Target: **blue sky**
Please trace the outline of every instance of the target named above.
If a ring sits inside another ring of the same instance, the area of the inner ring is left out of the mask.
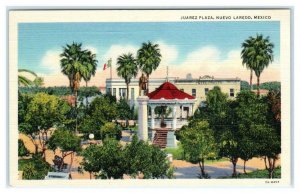
[[[80,42],[88,48],[92,48],[96,52],[100,70],[102,66],[114,52],[106,53],[115,45],[130,47],[128,51],[134,52],[133,48],[138,49],[143,42],[148,41],[157,42],[166,45],[166,48],[171,48],[176,51],[176,56],[170,60],[166,60],[167,65],[173,65],[182,64],[189,58],[190,54],[202,48],[213,48],[218,51],[218,60],[226,60],[231,51],[240,51],[241,43],[250,36],[254,36],[258,33],[270,37],[270,39],[275,45],[274,51],[275,61],[279,61],[280,41],[280,22],[272,21],[264,22],[259,22],[159,22],[155,22],[98,23],[23,23],[19,24],[18,43],[18,60],[19,68],[24,68],[32,70],[45,75],[53,73],[54,69],[58,70],[59,63],[56,68],[46,67],[52,65],[50,60],[47,64],[43,61],[48,53],[55,50],[57,56],[62,50],[62,46],[76,42]],[[126,52],[125,47],[122,52]]]

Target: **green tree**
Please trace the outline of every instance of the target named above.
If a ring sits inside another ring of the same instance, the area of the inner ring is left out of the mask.
[[[84,51],[83,62],[84,67],[85,65],[85,70],[83,72],[82,76],[84,80],[86,83],[86,87],[88,87],[88,81],[90,81],[91,77],[95,75],[97,67],[98,60],[97,62],[96,57],[96,55],[91,52],[91,51],[86,50]],[[88,105],[88,95],[85,96],[86,100],[86,105]]]
[[[93,100],[88,108],[87,108],[85,116],[83,118],[82,122],[79,127],[80,131],[86,134],[94,133],[95,137],[101,139],[100,129],[104,124],[108,122],[112,122],[117,116],[118,114],[117,109],[117,105],[115,101],[115,99],[111,98],[108,96],[100,96],[102,97],[97,97]]]
[[[255,156],[258,156],[258,151],[257,149],[259,145],[258,144],[255,130],[250,130],[252,125],[263,124],[267,123],[267,107],[266,103],[263,103],[262,100],[257,98],[253,92],[249,91],[241,91],[237,96],[236,103],[237,101],[237,106],[234,111],[236,112],[237,118],[238,131],[240,139],[238,140],[241,142],[239,146],[240,153],[240,157],[244,160],[244,171],[246,174],[245,168],[246,162]]]
[[[195,111],[194,118],[196,119],[205,120],[209,122],[209,126],[214,132],[215,137],[218,142],[220,141],[220,137],[223,131],[227,130],[228,126],[232,125],[233,120],[232,122],[233,111],[230,109],[229,104],[230,104],[228,98],[227,94],[223,93],[219,87],[215,86],[212,90],[209,91],[206,97],[206,101],[204,102],[204,106],[200,106],[196,112]]]
[[[90,145],[88,148],[83,151],[81,155],[83,156],[83,160],[81,164],[81,165],[85,171],[89,172],[90,176],[90,179],[92,179],[92,175],[94,175],[96,177],[101,169],[101,165],[100,157],[97,157],[101,155],[101,150],[99,146],[95,145]]]
[[[241,53],[243,60],[243,64],[246,64],[248,68],[249,68],[255,72],[257,79],[257,94],[259,97],[260,93],[259,87],[260,83],[260,78],[261,74],[266,67],[273,61],[274,55],[273,57],[273,52],[274,44],[270,42],[269,37],[264,38],[261,34],[255,37],[251,37],[242,44],[243,49]],[[250,85],[252,86],[252,81],[251,79]]]
[[[159,45],[157,44],[153,44],[153,43],[149,41],[146,43],[147,42],[142,43],[142,47],[138,50],[137,55],[137,62],[139,67],[146,75],[148,80],[147,85],[147,92],[148,94],[149,86],[149,77],[152,72],[157,69],[161,61],[161,57],[162,57],[160,52]]]
[[[239,134],[236,130],[232,130],[228,129],[222,133],[220,144],[220,155],[223,157],[228,157],[233,166],[233,170],[232,177],[237,177],[236,165],[241,154],[240,153],[239,147],[240,143],[240,138]]]
[[[90,52],[90,51],[82,49],[82,44],[80,43],[73,43],[70,45],[66,44],[66,47],[63,47],[63,51],[60,55],[61,59],[60,61],[61,69],[62,73],[68,77],[69,81],[69,86],[75,98],[75,106],[77,109],[78,92],[80,85],[81,79],[84,78],[87,82],[93,74],[96,67],[94,67],[96,64],[95,55]],[[75,131],[77,132],[77,116],[76,119],[76,127]]]
[[[118,140],[120,140],[122,136],[122,131],[121,127],[115,124],[116,123],[109,122],[107,123],[106,123],[102,126],[100,130],[102,132],[100,132],[102,137],[101,138],[101,139],[110,138]]]
[[[83,66],[85,66],[85,70],[82,75],[83,78],[86,83],[86,88],[88,85],[88,81],[90,81],[91,77],[95,75],[97,67],[98,60],[97,62],[96,58],[96,54],[94,54],[90,51],[86,50],[84,50],[82,60]]]
[[[241,59],[242,57],[242,64],[246,66],[247,69],[250,69],[250,90],[252,90],[253,69],[254,69],[253,57],[254,51],[255,53],[254,43],[255,41],[253,37],[251,35],[249,38],[245,40],[242,44]]]
[[[128,120],[133,119],[134,119],[134,107],[130,108],[129,104],[128,103],[125,99],[120,99],[118,103],[117,104],[118,115],[118,119],[122,120],[126,120],[126,127],[128,127],[129,123],[128,125]]]
[[[156,146],[150,145],[147,143],[138,139],[136,135],[134,135],[131,143],[126,145],[124,152],[125,158],[124,162],[126,173],[134,178],[141,174],[143,175],[145,179],[156,178],[163,178],[167,176],[167,175],[171,176],[171,172],[169,172],[170,168],[170,165],[166,158],[166,154]]]
[[[278,159],[281,152],[281,144],[280,137],[276,131],[275,129],[268,125],[252,125],[250,129],[251,130],[255,131],[255,135],[258,147],[258,155],[264,157],[265,159],[265,166],[269,173],[269,178],[273,178],[274,176],[274,171],[276,166],[276,162]]]
[[[218,154],[218,147],[216,141],[215,143],[214,135],[212,129],[209,128],[209,123],[206,121],[194,120],[189,123],[189,124],[187,128],[186,128],[180,132],[180,138],[182,146],[184,150],[185,154],[187,160],[193,163],[198,163],[201,171],[201,177],[203,178],[207,178],[209,177],[207,173],[205,171],[205,161],[209,158],[216,158]]]
[[[27,73],[35,77],[37,77],[37,74],[34,72],[30,70],[24,69],[19,69],[18,72],[19,73],[18,76],[18,85],[21,86],[29,86],[33,85],[33,81],[32,81],[29,79],[24,75],[21,74],[23,73]]]
[[[44,160],[41,156],[40,154],[34,154],[32,158],[27,160],[26,164],[20,170],[24,171],[23,172],[22,179],[29,180],[39,180],[44,179],[48,172],[52,170],[50,164],[45,161]]]
[[[62,123],[65,117],[65,115],[70,109],[66,102],[62,101],[56,96],[50,95],[43,93],[39,93],[35,94],[26,107],[26,112],[21,114],[24,114],[21,119],[22,121],[19,125],[19,131],[22,133],[27,135],[35,146],[35,153],[39,152],[38,151],[39,145],[42,152],[45,157],[46,144],[47,142],[49,129]],[[36,136],[39,139],[36,142]],[[23,106],[25,105],[20,105]]]
[[[59,149],[62,154],[62,162],[60,167],[59,168],[60,171],[64,162],[63,162],[66,156],[70,155],[71,156],[71,160],[68,171],[70,172],[72,165],[75,153],[80,151],[81,150],[81,146],[80,142],[81,142],[80,138],[77,136],[72,132],[68,130],[62,129],[57,129],[52,135],[49,140],[48,147],[54,151],[55,153],[55,150]]]
[[[124,78],[126,85],[127,88],[126,97],[127,102],[129,98],[129,85],[131,81],[131,79],[136,77],[138,72],[138,67],[135,59],[132,53],[127,53],[129,54],[124,54],[118,57],[117,62],[118,67],[117,68],[117,72],[120,77]]]
[[[108,179],[122,179],[125,172],[124,165],[124,155],[122,151],[122,147],[119,143],[118,141],[111,139],[107,139],[103,141],[103,145],[94,145],[90,146],[86,149],[83,152],[83,160],[82,165],[84,169],[90,172],[90,174],[93,173],[97,178]]]
[[[29,154],[29,150],[26,148],[24,143],[23,140],[19,139],[18,140],[18,155],[19,157],[28,156]]]

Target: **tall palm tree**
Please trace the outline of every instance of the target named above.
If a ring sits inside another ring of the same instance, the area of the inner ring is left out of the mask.
[[[80,82],[84,74],[87,70],[87,68],[84,64],[86,61],[85,51],[81,48],[82,44],[80,43],[73,43],[70,45],[66,44],[66,47],[63,47],[63,53],[60,54],[61,59],[60,61],[62,73],[68,77],[69,81],[69,86],[71,90],[75,97],[75,108],[77,105],[77,99],[78,91],[80,86]]]
[[[147,94],[149,91],[149,77],[152,72],[157,69],[161,61],[161,55],[160,51],[159,46],[158,44],[153,44],[152,42],[148,41],[146,44],[145,41],[142,45],[142,47],[138,50],[137,55],[137,60],[139,68],[146,74],[148,82],[147,83]]]
[[[269,37],[264,38],[262,34],[258,35],[254,38],[250,37],[252,46],[248,48],[247,57],[249,59],[246,59],[247,61],[250,65],[252,70],[254,71],[257,78],[257,95],[260,96],[260,76],[264,69],[268,67],[269,63],[273,62],[273,57],[274,59],[273,52],[274,44],[270,42]]]
[[[33,81],[32,81],[26,77],[27,76],[21,75],[19,73],[18,78],[18,85],[21,86],[30,86],[34,84]],[[21,73],[28,73],[36,77],[37,77],[37,74],[34,72],[30,70],[24,69],[19,69],[18,72]]]
[[[254,38],[252,37],[250,37],[242,43],[242,49],[241,53],[242,63],[248,69],[250,69],[250,89],[252,90],[253,69],[252,57],[254,52],[255,52],[254,47]]]
[[[126,97],[127,102],[129,98],[129,85],[131,81],[131,79],[137,76],[138,71],[138,67],[136,61],[136,59],[134,58],[132,53],[127,53],[129,54],[124,54],[118,57],[117,62],[118,67],[117,68],[117,72],[120,77],[124,78],[127,88]]]
[[[88,61],[89,63],[89,58],[87,55],[91,53],[86,50],[82,50],[81,46],[83,45],[80,43],[74,43],[74,42],[70,45],[66,45],[63,49],[63,53],[60,54],[61,59],[60,61],[61,69],[62,73],[68,77],[69,81],[69,85],[72,92],[75,98],[76,121],[76,126],[75,131],[77,134],[77,119],[78,121],[77,115],[78,117],[77,110],[77,103],[78,91],[80,87],[80,82],[82,78],[86,75],[89,70],[87,66]]]
[[[83,60],[83,64],[85,67],[85,71],[84,71],[82,76],[84,80],[86,83],[86,88],[88,84],[88,81],[90,81],[91,77],[95,75],[98,61],[96,59],[96,55],[92,53],[91,52],[91,51],[86,50],[85,52],[84,50]]]
[[[88,85],[88,81],[90,81],[91,77],[95,75],[98,61],[96,59],[96,55],[92,53],[89,51],[84,51],[83,62],[83,64],[85,68],[82,76],[84,80],[86,83],[86,88]],[[86,94],[86,105],[88,105],[88,97]]]

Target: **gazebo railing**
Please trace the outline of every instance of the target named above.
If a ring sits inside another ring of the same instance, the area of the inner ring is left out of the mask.
[[[178,129],[182,127],[182,126],[187,124],[188,123],[187,119],[183,119],[177,118],[176,125],[176,129]],[[172,123],[173,123],[173,119],[165,118],[164,121],[166,125],[166,128],[173,128]],[[161,128],[161,120],[160,118],[158,119],[154,119],[154,128]],[[152,128],[151,127],[151,118],[149,118],[148,121],[148,127]]]

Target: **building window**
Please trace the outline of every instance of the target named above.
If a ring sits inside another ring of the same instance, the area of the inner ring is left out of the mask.
[[[192,96],[196,97],[196,89],[192,89]]]
[[[234,97],[234,89],[230,89],[230,97]]]
[[[116,88],[113,88],[113,96],[116,96]]]
[[[135,97],[134,94],[134,88],[131,88],[131,98],[133,101]]]
[[[111,95],[111,88],[107,88],[107,89],[106,93]]]
[[[205,88],[205,95],[207,95],[209,91],[209,88]]]
[[[119,88],[119,93],[120,99],[123,98],[127,97],[126,96],[126,88]]]

